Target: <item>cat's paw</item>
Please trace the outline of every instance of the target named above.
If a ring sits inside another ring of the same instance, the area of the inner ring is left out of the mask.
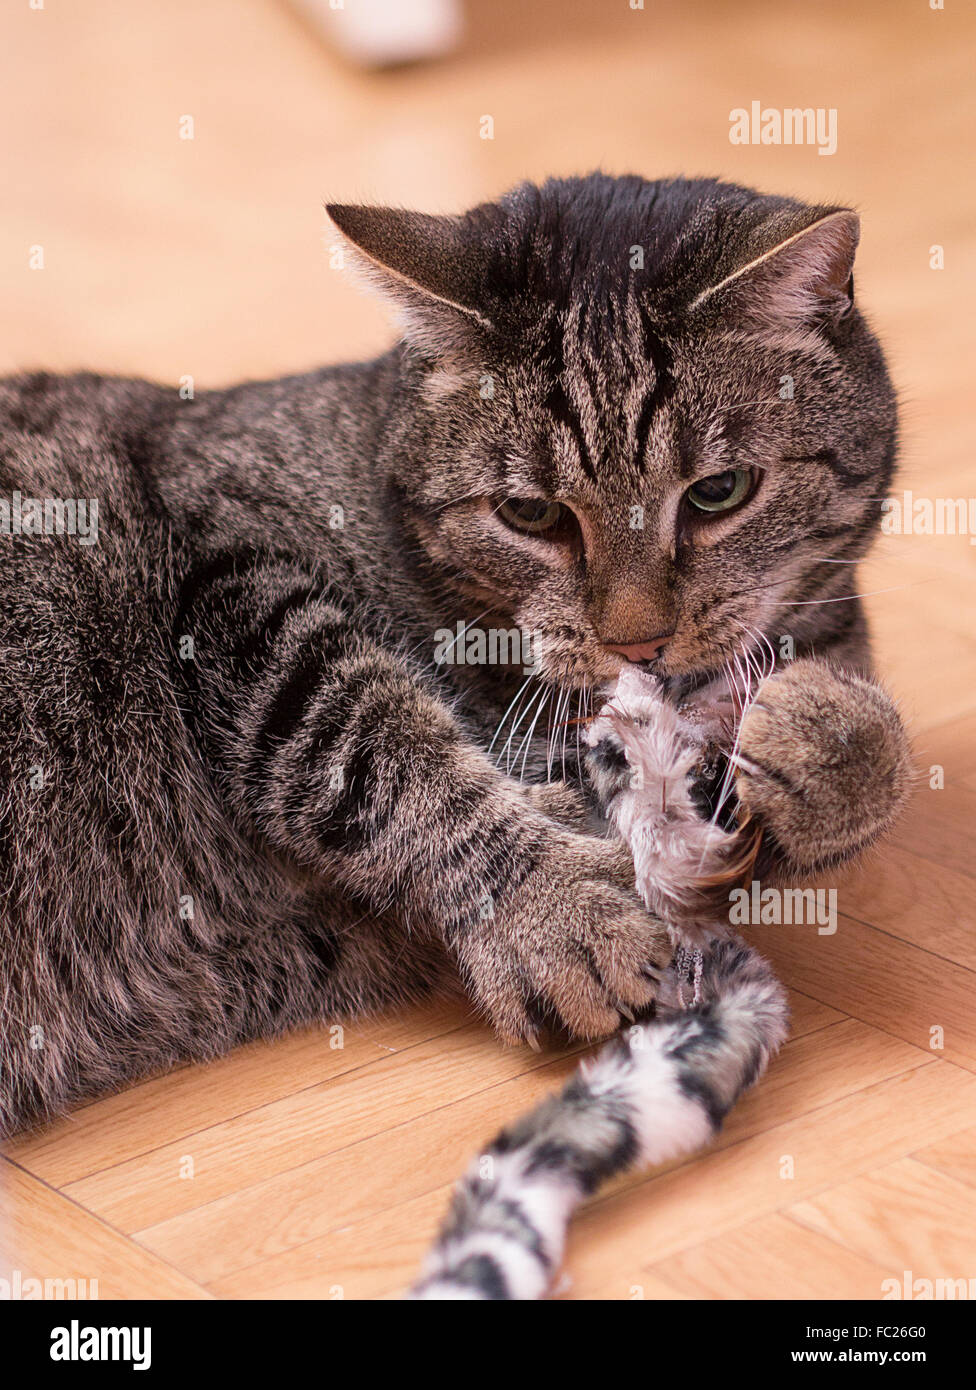
[[[738,797],[745,810],[761,824],[788,868],[799,873],[834,865],[853,858],[891,827],[907,797],[912,775],[910,747],[899,714],[887,693],[876,683],[814,659],[800,659],[766,680],[742,721],[737,782]]]
[[[508,1041],[531,1041],[543,1026],[587,1040],[606,1036],[653,1002],[673,948],[665,927],[647,912],[633,888],[633,864],[626,848],[594,837],[556,831],[532,874],[484,921],[466,931],[458,950],[459,966],[473,1000],[484,1010],[499,1033]]]

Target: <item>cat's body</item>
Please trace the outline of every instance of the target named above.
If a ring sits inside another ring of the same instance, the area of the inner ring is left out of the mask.
[[[370,479],[342,476],[343,444],[333,416],[357,407],[342,382],[322,372],[295,384],[311,396],[315,417],[298,424],[294,398],[274,455],[281,470],[290,427],[297,488],[311,440],[322,441],[323,497],[315,516],[298,491],[290,514],[254,492],[236,517],[224,516],[226,478],[210,493],[203,469],[191,471],[198,494],[169,514],[159,496],[168,484],[152,467],[189,416],[200,453],[218,448],[207,427],[224,402],[223,392],[192,404],[145,384],[92,378],[26,378],[0,386],[0,429],[4,450],[2,491],[30,497],[99,498],[99,540],[89,548],[70,538],[6,540],[2,576],[2,930],[4,1002],[1,1130],[180,1059],[218,1055],[242,1039],[419,995],[438,984],[442,964],[434,944],[385,925],[368,907],[266,849],[228,815],[195,734],[224,699],[194,597],[207,604],[212,561],[280,550],[304,558],[308,582],[289,561],[264,571],[269,607],[275,607],[277,573],[288,576],[281,589],[314,591],[325,575],[334,576],[343,606],[397,648],[431,644],[421,593],[392,565],[393,529],[371,513]],[[251,427],[235,421],[233,446],[245,478],[268,464],[267,444],[248,446],[247,431],[272,428],[276,384],[245,389]],[[373,589],[373,612],[364,615],[372,561],[391,592]],[[341,498],[346,528],[329,527],[329,503]],[[371,397],[363,392],[359,422],[366,431]]]
[[[0,383],[0,498],[98,498],[98,543],[86,547],[75,537],[0,536],[0,1134],[162,1066],[217,1054],[245,1039],[418,996],[458,978],[506,1037],[528,1036],[546,1018],[592,1037],[650,1002],[669,951],[666,934],[635,896],[627,852],[583,829],[575,739],[560,732],[598,687],[667,628],[668,642],[645,658],[678,699],[715,686],[726,659],[789,635],[799,662],[767,685],[739,771],[739,797],[766,827],[767,871],[842,862],[884,829],[904,795],[908,760],[898,719],[883,694],[849,674],[869,666],[853,563],[868,546],[895,458],[894,404],[878,346],[848,301],[853,218],[708,182],[659,185],[597,177],[520,191],[461,220],[335,208],[336,220],[407,314],[407,341],[375,362],[183,398],[143,382],[33,375]],[[516,702],[524,676],[502,667],[435,663],[436,634],[459,623],[532,630],[541,658],[531,706]],[[733,476],[745,457],[760,475],[764,526],[752,496],[701,534],[681,510],[688,487]],[[559,498],[552,537],[496,520],[499,498]],[[522,715],[500,772],[488,747]],[[640,242],[648,270],[631,265]]]

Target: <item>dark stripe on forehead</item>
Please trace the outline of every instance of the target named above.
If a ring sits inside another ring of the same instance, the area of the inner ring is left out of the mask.
[[[543,353],[554,383],[547,396],[544,405],[554,419],[569,429],[576,444],[582,469],[591,481],[596,482],[596,473],[585,439],[581,422],[569,399],[563,383],[566,367],[563,327],[557,315],[553,314],[546,327],[546,340]]]
[[[598,409],[601,397],[603,393],[598,376],[592,363],[582,354],[578,365],[587,391],[595,409]]]
[[[572,406],[561,383],[557,381],[546,398],[545,406],[555,419],[568,428],[572,434],[578,449],[581,467],[591,481],[596,482],[596,475],[592,460],[589,455],[581,423]]]
[[[640,471],[645,468],[647,443],[654,418],[662,406],[672,398],[675,388],[673,373],[673,355],[667,344],[658,336],[642,304],[640,312],[644,335],[643,347],[646,361],[650,361],[654,371],[654,385],[643,401],[635,433],[635,467]]]

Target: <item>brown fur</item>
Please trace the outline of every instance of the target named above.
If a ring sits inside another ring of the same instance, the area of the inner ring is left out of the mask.
[[[602,837],[570,725],[623,666],[613,647],[671,633],[653,667],[671,698],[687,702],[721,678],[724,662],[790,638],[800,661],[772,678],[744,727],[740,797],[761,827],[769,872],[845,860],[885,828],[905,791],[907,746],[888,696],[850,675],[870,668],[854,563],[868,548],[896,459],[896,411],[880,348],[851,296],[855,215],[709,181],[592,177],[525,187],[457,218],[335,206],[333,216],[372,278],[400,309],[405,339],[376,361],[181,398],[150,383],[36,373],[0,383],[0,495],[100,499],[100,542],[86,549],[69,537],[0,536],[0,1038],[0,1132],[8,1132],[164,1065],[219,1054],[242,1040],[419,996],[458,978],[505,1038],[531,1037],[543,1021],[598,1036],[653,997],[667,935],[635,896],[626,854]],[[540,664],[523,692],[511,665],[437,664],[436,633],[462,622],[530,631]],[[688,502],[694,481],[748,468],[753,490],[737,510],[706,517]],[[517,531],[498,514],[502,501],[523,498],[560,501],[560,529],[548,538]]]

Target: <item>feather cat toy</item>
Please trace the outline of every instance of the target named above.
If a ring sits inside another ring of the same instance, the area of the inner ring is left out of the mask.
[[[650,1020],[625,1029],[581,1067],[565,1087],[501,1133],[472,1164],[455,1191],[449,1212],[410,1297],[417,1299],[539,1299],[548,1292],[559,1270],[568,1223],[575,1209],[603,1183],[627,1170],[660,1163],[702,1147],[714,1136],[739,1096],[758,1080],[787,1035],[788,1015],[785,992],[761,956],[731,936],[710,889],[723,889],[751,871],[761,838],[744,819],[722,822],[738,754],[735,740],[726,758],[713,814],[706,818],[700,784],[723,722],[701,705],[684,712],[665,701],[654,681],[629,670],[588,730],[588,771],[608,816],[633,853],[637,886],[649,909],[668,923],[676,949]]]

